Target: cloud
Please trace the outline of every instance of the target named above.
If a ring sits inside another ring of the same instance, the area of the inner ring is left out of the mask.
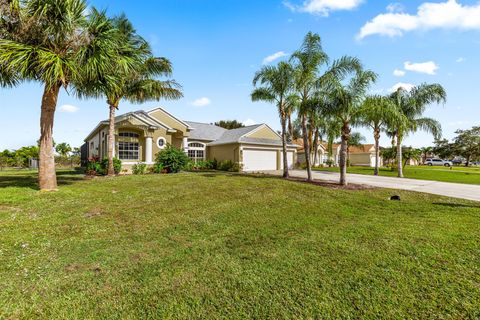
[[[196,107],[203,107],[207,106],[211,104],[211,100],[210,99],[206,97],[202,97],[197,99],[192,102],[192,105]]]
[[[80,108],[76,106],[72,105],[65,104],[65,105],[60,106],[59,111],[62,112],[69,113],[73,113],[77,112]]]
[[[390,3],[386,8],[386,10],[390,13],[394,13],[403,12],[404,10],[405,9],[403,4],[399,3]]]
[[[466,59],[462,57],[459,57],[456,61],[457,63],[461,63],[466,61]]]
[[[432,75],[436,74],[439,67],[435,62],[431,61],[424,62],[420,63],[411,63],[410,61],[406,61],[404,65],[405,70]]]
[[[404,83],[400,82],[396,84],[389,89],[389,92],[394,92],[401,88],[405,90],[410,91],[415,87],[415,85],[408,83]]]
[[[415,15],[399,12],[391,12],[378,15],[364,25],[361,29],[358,38],[361,39],[376,34],[390,37],[401,36],[405,33],[417,30],[446,29],[469,30],[480,30],[480,3],[472,5],[463,5],[458,3],[457,0],[447,0],[449,1],[438,3],[426,2],[419,6]]]
[[[278,51],[280,52],[277,52],[264,58],[262,63],[265,65],[266,64],[268,64],[274,61],[283,57],[288,56],[288,54],[283,51]]]
[[[347,10],[352,10],[358,7],[364,0],[305,0],[302,5],[294,5],[287,1],[284,1],[284,5],[292,11],[307,12],[307,13],[320,15],[325,17],[329,16],[330,12],[334,11]]]
[[[248,126],[255,125],[258,123],[252,119],[248,119],[244,121],[243,124],[243,125]]]
[[[396,69],[393,71],[393,75],[399,77],[401,77],[405,76],[406,72],[402,70]]]

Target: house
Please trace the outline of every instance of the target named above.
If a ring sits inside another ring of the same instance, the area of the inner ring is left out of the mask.
[[[162,108],[156,108],[149,111],[138,111],[126,113],[115,118],[115,143],[114,150],[115,156],[121,160],[123,168],[128,170],[135,164],[140,162],[149,165],[153,164],[157,153],[169,145],[183,149],[193,161],[210,160],[224,161],[229,160],[240,165],[243,171],[256,171],[281,170],[283,166],[282,142],[279,134],[265,124],[259,124],[231,130],[227,130],[212,124],[180,120]],[[93,157],[103,158],[107,156],[108,132],[108,120],[100,122],[85,139],[85,144],[81,147],[83,160]],[[297,146],[293,144],[288,144],[288,163],[292,168],[296,160],[296,154]]]
[[[350,146],[348,158],[351,166],[366,166],[375,167],[375,146],[372,144],[364,144],[366,145],[354,146]],[[341,144],[332,144],[332,153],[328,153],[328,145],[324,143],[319,143],[317,150],[317,160],[314,166],[325,165],[331,159],[332,165],[337,166],[339,165]],[[299,147],[297,158],[300,164],[305,162],[305,153],[303,147],[303,139],[298,139],[293,142],[300,146]],[[379,157],[379,166],[383,166],[383,161],[382,157]],[[312,154],[312,162],[314,158]]]

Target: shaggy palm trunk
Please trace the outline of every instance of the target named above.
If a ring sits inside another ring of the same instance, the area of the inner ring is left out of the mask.
[[[319,132],[319,128],[316,128],[315,131],[313,144],[313,148],[314,156],[313,165],[316,166],[318,162],[318,148]]]
[[[348,185],[346,176],[347,174],[347,154],[348,142],[350,135],[350,130],[348,122],[347,122],[343,124],[342,129],[341,139],[340,160],[340,185],[344,186]]]
[[[284,115],[281,115],[281,122],[282,130],[281,134],[282,138],[282,143],[283,163],[283,177],[288,179],[289,175],[288,163],[287,152],[287,141],[286,134],[287,136],[286,129],[286,119]]]
[[[292,123],[291,114],[289,114],[288,117],[288,127],[289,135],[291,140],[294,140],[293,124]]]
[[[309,143],[307,126],[306,119],[305,115],[302,115],[301,118],[302,133],[303,137],[304,147],[305,157],[307,169],[307,179],[308,181],[312,181],[312,174],[311,167],[310,154],[311,152]]]
[[[380,130],[379,128],[375,128],[374,131],[375,150],[375,162],[374,175],[377,176],[379,175],[379,163],[380,151],[379,146],[380,134]]]
[[[404,177],[403,172],[402,150],[402,140],[400,135],[398,135],[397,138],[397,163],[398,169],[397,167],[398,172],[398,176],[399,178],[403,178]]]
[[[114,176],[115,172],[113,162],[114,157],[115,131],[115,112],[117,108],[116,104],[110,103],[109,106],[109,125],[108,146],[108,156],[107,154],[108,160],[108,167],[107,172],[108,176]]]
[[[53,147],[53,134],[54,116],[60,89],[60,85],[56,85],[52,87],[45,87],[42,99],[41,109],[40,128],[41,134],[39,144],[39,188],[43,191],[57,190],[57,185],[54,154]]]

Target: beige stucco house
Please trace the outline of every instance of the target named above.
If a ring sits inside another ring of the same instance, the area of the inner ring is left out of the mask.
[[[219,127],[212,124],[180,120],[162,108],[156,108],[149,111],[138,111],[126,113],[115,118],[115,156],[121,160],[123,168],[130,169],[134,164],[139,163],[153,164],[157,153],[169,144],[184,150],[193,161],[203,160],[232,161],[239,164],[243,171],[281,170],[283,162],[281,136],[266,124],[261,124],[230,130]],[[107,156],[108,130],[108,120],[100,122],[85,139],[85,143],[82,147],[82,159],[87,159],[93,157],[103,158]],[[296,160],[296,153],[298,146],[291,143],[288,147],[288,163],[292,168]]]
[[[375,167],[375,148],[373,144],[366,144],[359,146],[350,146],[349,151],[349,157],[350,165],[355,166],[366,166]],[[320,142],[316,151],[317,153],[317,160],[314,166],[325,165],[328,160],[332,160],[334,166],[339,166],[340,152],[341,144],[332,144],[332,155],[328,151],[328,145]],[[294,141],[299,147],[297,159],[299,163],[305,163],[305,153],[303,147],[303,142],[300,138]],[[383,161],[382,157],[379,157],[379,165],[383,167]],[[313,155],[311,159],[314,159]]]

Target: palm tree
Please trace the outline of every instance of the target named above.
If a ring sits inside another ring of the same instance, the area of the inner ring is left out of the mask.
[[[432,134],[436,138],[441,137],[441,126],[439,122],[431,118],[422,117],[425,111],[427,106],[433,103],[445,103],[447,95],[443,87],[439,84],[422,84],[409,91],[400,88],[395,92],[390,95],[390,99],[394,102],[403,115],[402,119],[398,122],[394,124],[392,131],[396,132],[398,177],[403,177],[402,144],[404,137],[419,130],[422,130]]]
[[[347,163],[347,148],[351,133],[351,125],[355,123],[358,120],[365,97],[367,91],[371,84],[375,82],[377,78],[377,74],[369,70],[358,70],[346,85],[341,81],[337,81],[333,86],[330,94],[334,103],[331,112],[338,120],[342,124],[341,133],[340,169],[340,185],[347,185],[346,175]]]
[[[106,98],[109,109],[109,120],[108,151],[108,165],[107,174],[112,177],[115,173],[113,164],[115,137],[115,114],[122,99],[135,103],[142,103],[149,100],[172,99],[178,99],[182,97],[181,86],[173,80],[161,81],[154,78],[162,76],[171,76],[172,68],[170,61],[165,58],[153,57],[150,46],[143,38],[138,35],[132,25],[124,15],[112,20],[112,24],[119,32],[118,36],[122,44],[117,50],[117,55],[111,59],[111,68],[102,74],[97,81],[89,81],[88,77],[84,77],[85,81],[79,89],[78,96],[84,97]]]
[[[366,99],[359,113],[360,115],[360,123],[371,128],[373,131],[373,135],[375,143],[375,162],[374,175],[378,177],[379,171],[379,166],[380,150],[379,143],[381,136],[381,131],[390,127],[394,122],[398,122],[401,116],[401,114],[392,100],[387,97],[375,95],[376,96],[371,96]]]
[[[18,12],[16,24],[10,28],[2,30],[3,36],[0,40],[0,65],[8,70],[14,70],[19,80],[40,82],[44,86],[41,106],[40,127],[39,186],[41,190],[55,190],[57,186],[53,146],[53,130],[54,118],[58,97],[62,87],[74,89],[80,77],[80,71],[84,71],[92,78],[108,69],[110,58],[115,54],[116,40],[113,36],[115,31],[105,14],[92,9],[89,14],[85,15],[87,6],[84,0],[29,0],[25,1],[9,1]]]
[[[287,126],[288,110],[292,110],[291,106],[295,104],[295,98],[291,96],[292,91],[294,87],[294,68],[287,62],[281,62],[276,66],[265,66],[254,75],[253,86],[262,85],[255,88],[251,95],[252,101],[264,101],[277,104],[277,107],[281,124],[282,148],[283,156],[283,177],[288,178],[289,174],[288,169],[287,146]]]
[[[293,53],[290,60],[294,65],[295,73],[295,89],[297,93],[299,102],[297,109],[301,124],[307,169],[307,180],[312,182],[311,160],[309,156],[311,153],[311,147],[310,143],[313,135],[313,125],[308,125],[307,121],[312,122],[312,117],[314,117],[316,107],[325,107],[317,101],[322,101],[322,96],[329,90],[325,90],[334,79],[340,79],[353,70],[357,70],[360,66],[359,60],[355,58],[345,57],[335,61],[324,73],[320,75],[320,70],[322,66],[327,66],[329,59],[327,55],[323,50],[320,35],[309,32],[305,37],[302,45],[300,49]]]

